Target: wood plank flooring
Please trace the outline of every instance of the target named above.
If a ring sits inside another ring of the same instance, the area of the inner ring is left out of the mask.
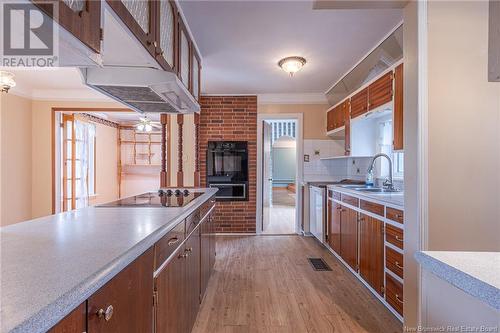
[[[207,292],[193,329],[193,333],[232,332],[244,333],[249,332],[379,332],[387,333],[402,331],[402,325],[346,268],[325,249],[312,238],[297,236],[225,236],[217,238],[217,257],[214,272],[210,280]],[[333,270],[329,272],[314,272],[306,257],[323,257]]]
[[[263,230],[263,234],[279,235],[288,234],[295,234],[295,194],[289,191],[285,188],[273,188],[272,199],[273,204],[270,208],[270,216],[269,225]]]

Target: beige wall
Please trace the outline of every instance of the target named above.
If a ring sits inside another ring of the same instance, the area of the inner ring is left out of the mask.
[[[428,69],[429,159],[429,204],[428,249],[435,250],[500,251],[500,83],[488,82],[488,1],[454,2],[430,1],[428,5]]]
[[[326,111],[330,106],[326,104],[258,104],[258,113],[267,114],[290,113],[303,113],[303,139],[328,139],[326,132]]]
[[[108,126],[101,124],[96,124],[96,190],[97,196],[92,198],[89,203],[92,205],[112,201],[118,198],[119,181],[118,180],[118,147],[117,143],[118,135],[118,129],[113,127]]]
[[[52,214],[52,161],[51,154],[52,150],[51,137],[51,116],[52,108],[57,107],[80,108],[101,108],[124,107],[117,103],[94,102],[46,101],[33,101],[32,104],[32,167],[32,216],[33,218]]]
[[[2,94],[0,110],[1,118],[0,122],[1,132],[1,172],[0,176],[1,182],[1,190],[0,216],[1,225],[6,225],[30,219],[32,215],[32,199],[31,195],[32,173],[32,145],[31,147],[32,133],[31,100],[9,94],[0,93]]]

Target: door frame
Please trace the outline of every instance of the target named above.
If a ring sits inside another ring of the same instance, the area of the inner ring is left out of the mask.
[[[263,174],[262,170],[263,164],[263,131],[262,127],[265,120],[271,120],[290,119],[296,121],[296,179],[295,183],[296,187],[295,206],[295,233],[299,234],[300,226],[300,219],[302,215],[302,207],[301,203],[303,199],[301,193],[300,189],[303,179],[303,113],[282,113],[278,114],[257,114],[257,173],[256,212],[256,234],[262,234],[263,224],[262,213],[263,215]]]

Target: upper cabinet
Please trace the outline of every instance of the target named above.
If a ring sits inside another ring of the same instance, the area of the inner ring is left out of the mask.
[[[403,64],[399,64],[395,69],[394,74],[394,97],[393,120],[393,150],[400,150],[404,149],[403,138],[403,126],[404,128],[403,119]]]
[[[376,109],[376,108],[392,101],[393,93],[392,87],[393,85],[392,79],[393,77],[393,73],[394,72],[390,71],[378,79],[368,86],[368,109],[371,110]]]
[[[193,47],[192,66],[192,93],[194,97],[198,100],[199,100],[201,92],[201,65],[199,57]]]
[[[105,0],[140,42],[145,49],[155,58],[156,47],[157,45],[156,38],[156,12],[157,2],[152,0],[145,1],[143,0]]]
[[[178,14],[176,6],[174,2],[167,0],[162,0],[158,2],[159,10],[159,31],[155,34],[158,41],[156,53],[156,59],[165,70],[170,70],[175,71],[176,67],[176,59],[177,41],[178,39],[176,35],[177,29],[176,27],[178,23]]]
[[[360,91],[350,98],[350,114],[351,118],[354,118],[363,114],[367,112],[368,110],[368,88],[365,88]]]
[[[47,1],[33,0],[33,3],[42,10],[49,16],[54,19],[55,18],[60,25],[93,51],[99,54],[100,50],[100,29],[101,5],[99,1],[87,0],[68,0],[56,1],[58,0]],[[58,12],[56,16],[53,9],[57,8]],[[57,3],[57,7],[52,5]]]
[[[191,49],[191,42],[188,35],[187,30],[183,22],[180,19],[179,24],[179,44],[180,42],[179,49],[179,64],[178,73],[181,80],[184,85],[189,89],[190,87],[191,67],[190,69]]]

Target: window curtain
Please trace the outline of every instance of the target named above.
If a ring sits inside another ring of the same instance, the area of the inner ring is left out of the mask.
[[[86,122],[76,119],[75,122],[75,153],[76,158],[75,165],[75,171],[76,177],[75,181],[76,209],[88,206],[89,200],[89,175],[90,149],[91,142],[93,142],[95,135],[95,126]]]

